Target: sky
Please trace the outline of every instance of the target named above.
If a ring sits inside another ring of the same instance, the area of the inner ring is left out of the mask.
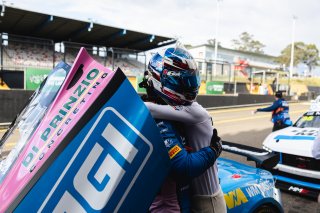
[[[207,43],[207,40],[217,38],[223,47],[232,48],[232,39],[238,39],[241,32],[247,32],[253,36],[253,39],[258,40],[266,46],[263,50],[267,54],[276,56],[280,55],[281,50],[291,43],[293,34],[295,41],[301,41],[308,44],[316,44],[320,50],[320,0],[314,0],[198,0],[88,0],[56,0],[52,1],[38,0],[5,0],[6,5],[37,12],[85,21],[92,19],[97,23],[110,26],[152,34],[177,38],[184,44],[198,45]],[[294,15],[296,19],[294,27],[293,26]],[[218,8],[219,3],[219,14]]]

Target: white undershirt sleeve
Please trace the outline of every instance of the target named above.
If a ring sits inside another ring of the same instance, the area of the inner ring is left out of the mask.
[[[154,118],[159,119],[169,120],[181,122],[189,124],[192,124],[202,122],[205,117],[204,113],[200,110],[196,110],[196,107],[190,106],[179,106],[177,110],[173,107],[169,105],[159,105],[154,103],[148,102],[144,102]]]

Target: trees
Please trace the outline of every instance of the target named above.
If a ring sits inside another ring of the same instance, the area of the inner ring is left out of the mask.
[[[230,42],[234,43],[232,45],[234,49],[239,50],[250,52],[259,53],[264,53],[263,48],[266,46],[259,41],[253,39],[253,36],[246,32],[241,33],[239,39],[240,40],[234,39]]]
[[[309,44],[305,46],[305,50],[303,55],[302,57],[303,63],[305,63],[308,67],[309,73],[311,73],[312,69],[316,66],[318,65],[319,55],[319,51],[316,46],[315,44]]]
[[[311,73],[312,69],[316,66],[318,65],[319,55],[319,51],[316,46],[315,44],[306,44],[302,42],[295,42],[294,45],[294,58],[293,56],[294,62],[294,66],[295,66],[300,63],[303,63],[307,65],[309,73]],[[291,44],[289,44],[281,51],[281,55],[277,57],[276,61],[279,63],[284,64],[288,67],[290,65],[291,49]]]

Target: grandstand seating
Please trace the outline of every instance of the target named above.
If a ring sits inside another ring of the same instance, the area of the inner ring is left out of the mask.
[[[42,45],[33,44],[25,43],[26,44],[18,43],[13,43],[7,46],[4,46],[3,63],[4,66],[9,67],[31,67],[29,66],[36,67],[47,67],[52,68],[53,60],[53,54],[52,47],[50,51],[49,47]]]
[[[51,68],[60,61],[65,59],[65,62],[69,64],[73,64],[73,63],[80,48],[81,47],[75,48],[66,49],[66,53],[54,52],[52,45],[44,44],[40,44],[29,42],[21,43],[23,42],[9,42],[9,45],[3,47],[3,67],[8,68],[19,69],[27,67]],[[114,61],[114,68],[120,67],[124,72],[127,76],[133,76],[138,75],[144,71],[144,64],[135,60],[127,58],[115,58]],[[91,54],[93,58],[98,61],[102,64],[111,69],[112,69],[112,59],[110,55],[106,58]]]

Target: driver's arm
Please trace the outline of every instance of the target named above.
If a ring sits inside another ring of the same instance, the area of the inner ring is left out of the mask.
[[[176,178],[180,180],[189,181],[194,178],[200,175],[213,165],[220,154],[222,149],[220,143],[220,139],[215,131],[215,136],[211,140],[211,145],[203,148],[195,152],[188,153],[182,144],[181,138],[179,134],[175,130],[171,123],[167,121],[161,120],[156,120],[159,130],[168,152],[169,157],[171,161],[171,174]]]

